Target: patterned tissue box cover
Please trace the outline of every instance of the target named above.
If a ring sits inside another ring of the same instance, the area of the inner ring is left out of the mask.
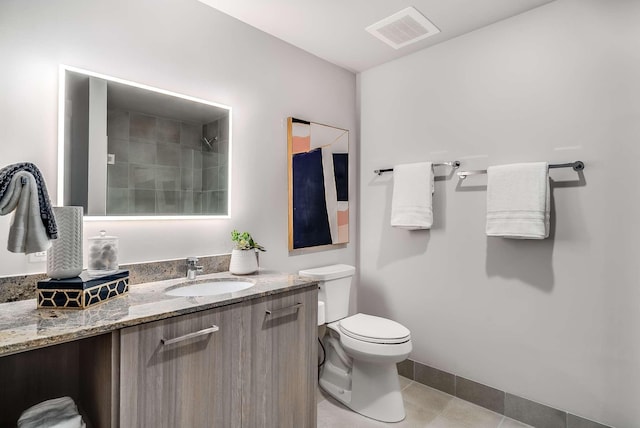
[[[58,280],[52,279],[37,282],[37,302],[38,308],[48,308],[85,309],[89,307],[129,293],[129,270],[120,270],[112,274],[100,277],[90,277],[84,270],[79,277]]]

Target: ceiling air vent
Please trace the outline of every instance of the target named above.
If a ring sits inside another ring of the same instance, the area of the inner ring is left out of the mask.
[[[439,29],[416,9],[412,7],[409,7],[367,27],[366,30],[376,37],[389,45],[395,49],[398,49],[439,33]]]

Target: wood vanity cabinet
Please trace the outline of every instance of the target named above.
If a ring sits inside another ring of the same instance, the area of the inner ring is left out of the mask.
[[[120,427],[199,427],[312,428],[316,426],[317,337],[317,288],[313,286],[304,289],[122,329],[120,335]],[[209,331],[215,325],[218,331]]]
[[[121,329],[120,357],[120,427],[167,427],[240,427],[241,409],[241,342],[242,310],[237,304]]]
[[[99,335],[6,356],[0,357],[0,427],[14,426],[22,411],[43,400],[68,395],[74,399],[89,428],[201,428],[314,428],[316,424],[317,345],[317,286],[312,285],[292,291],[107,332]]]

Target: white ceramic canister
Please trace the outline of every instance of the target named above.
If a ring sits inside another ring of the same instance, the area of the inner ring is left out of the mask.
[[[78,276],[83,271],[82,250],[83,212],[83,207],[79,206],[64,206],[62,207],[53,207],[53,212],[55,216],[58,229],[58,238],[52,241],[52,245],[47,251],[47,274],[50,278],[57,279],[64,279]]]
[[[88,238],[89,245],[88,264],[88,274],[93,277],[109,275],[115,273],[118,269],[118,238],[114,236],[107,236],[106,231],[102,230],[100,236],[96,236]]]

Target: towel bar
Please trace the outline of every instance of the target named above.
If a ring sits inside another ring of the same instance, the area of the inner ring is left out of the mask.
[[[437,162],[433,163],[433,166],[449,166],[455,169],[457,169],[461,165],[460,161],[447,161],[445,162]],[[374,170],[374,174],[381,175],[382,173],[389,172],[393,172],[393,168],[388,168],[386,169],[380,169]]]
[[[549,169],[556,168],[566,168],[571,167],[575,171],[579,171],[584,170],[585,166],[582,161],[576,161],[574,162],[558,164],[548,164]],[[460,179],[465,179],[467,176],[472,175],[486,174],[488,170],[470,170],[468,171],[461,171],[457,173]]]

